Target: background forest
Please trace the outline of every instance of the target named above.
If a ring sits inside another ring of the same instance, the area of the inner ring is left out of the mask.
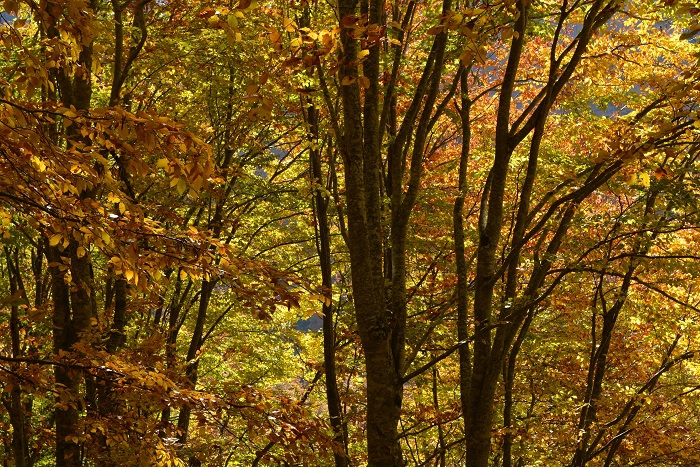
[[[4,466],[458,466],[700,466],[700,180],[700,8],[693,1],[671,0],[357,0],[266,2],[259,0],[5,0],[0,10],[0,454]]]

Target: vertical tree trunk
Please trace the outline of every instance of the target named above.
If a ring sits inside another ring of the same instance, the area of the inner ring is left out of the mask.
[[[29,439],[27,418],[25,414],[25,409],[22,399],[22,391],[19,381],[14,381],[8,402],[3,394],[2,403],[7,409],[13,431],[12,442],[12,450],[15,467],[26,467],[30,464],[30,460],[28,443]],[[13,255],[8,248],[4,246],[10,289],[10,297],[16,297],[20,294],[25,301],[26,295],[20,274],[19,267],[18,252],[16,248]],[[10,318],[11,350],[13,358],[18,358],[22,355],[20,336],[19,306],[13,301],[10,310]]]
[[[56,384],[60,386],[59,392],[60,396],[55,409],[56,447],[56,467],[77,467],[81,465],[80,446],[73,437],[77,436],[77,427],[79,419],[79,408],[82,403],[79,390],[81,378],[77,370],[61,365],[55,365],[54,370]],[[54,353],[71,352],[80,331],[80,321],[74,322],[71,312],[70,289],[64,279],[66,273],[57,266],[62,263],[61,252],[55,247],[49,247],[47,251],[49,262],[57,265],[49,267],[52,277],[51,287],[54,305],[53,318],[53,329]]]
[[[198,354],[202,345],[203,331],[212,290],[214,284],[206,279],[202,284],[198,311],[196,320],[186,359],[187,363],[186,372],[186,377],[192,390],[196,387],[198,376],[198,371],[199,361]],[[179,443],[185,444],[187,440],[189,426],[191,413],[191,408],[189,404],[185,403],[181,409],[178,418]]]
[[[465,71],[460,78],[461,95],[462,93],[460,115],[462,126],[462,143],[458,176],[458,193],[454,203],[453,222],[453,231],[457,280],[457,337],[460,344],[459,351],[459,370],[460,400],[462,407],[462,415],[466,425],[468,418],[469,396],[471,377],[471,359],[468,341],[470,337],[468,318],[468,301],[467,264],[465,256],[465,239],[463,215],[467,185],[467,174],[470,150],[471,135],[470,114],[471,101],[468,96],[468,75]]]
[[[90,320],[96,311],[95,295],[89,253],[78,257],[77,251],[78,243],[72,239],[64,252],[57,246],[47,248],[47,257],[54,265],[50,267],[51,277],[51,287],[54,304],[53,320],[54,332],[54,353],[72,352],[74,344],[80,341],[84,332],[88,330],[91,324]],[[83,402],[80,388],[83,377],[79,371],[66,366],[56,365],[54,369],[56,384],[61,386],[60,392],[63,398],[58,400],[55,412],[56,438],[56,467],[76,467],[81,465],[81,453],[77,438],[80,412]],[[52,69],[51,76],[57,86],[60,98],[64,106],[68,107],[72,106],[80,112],[89,110],[92,92],[91,76],[93,47],[91,43],[82,45],[78,58],[81,72],[71,77],[68,70],[62,67]],[[49,39],[61,37],[56,25],[62,18],[53,17],[55,10],[47,9],[46,34]],[[76,137],[74,125],[65,130],[68,143]],[[72,280],[70,286],[66,281],[65,267],[70,268]],[[91,0],[90,6],[94,13],[97,9],[97,1]],[[82,192],[81,199],[89,198],[92,193]],[[68,259],[68,264],[64,264],[63,256]],[[66,234],[72,237],[70,227]]]
[[[379,43],[365,42],[369,53],[362,64],[362,73],[367,83],[363,100],[359,85],[358,50],[361,41],[352,35],[350,27],[356,20],[358,2],[354,0],[339,0],[338,6],[341,25],[341,46],[339,78],[347,83],[341,86],[342,120],[340,147],[345,169],[348,229],[348,247],[350,251],[353,295],[359,333],[364,351],[367,381],[367,428],[368,460],[370,466],[402,466],[403,462],[397,428],[401,412],[407,311],[406,276],[406,243],[409,220],[419,193],[425,147],[433,116],[433,108],[440,90],[447,38],[446,32],[438,34],[434,40],[410,107],[404,116],[400,130],[389,144],[387,163],[388,168],[386,194],[390,196],[391,216],[388,245],[384,245],[382,218],[386,216],[383,205],[382,166],[381,152],[385,125],[393,99],[392,95],[402,56],[401,46],[395,49],[391,83],[387,85],[383,101],[379,97],[380,84],[379,75],[380,66]],[[382,26],[384,1],[362,2],[360,13],[373,25]],[[410,2],[403,19],[405,28],[412,18],[414,3]],[[451,0],[444,0],[442,6],[444,14],[450,9]],[[406,174],[407,161],[405,155],[411,153],[410,173]],[[384,287],[387,278],[391,285],[389,291]],[[409,175],[406,189],[404,175]]]
[[[336,467],[343,467],[348,465],[347,442],[347,427],[342,417],[341,404],[336,375],[335,354],[336,347],[334,321],[334,308],[332,302],[332,280],[330,234],[330,226],[328,220],[328,209],[329,197],[323,194],[320,188],[324,179],[321,166],[321,159],[319,150],[310,148],[311,185],[319,187],[314,191],[313,202],[316,230],[316,247],[319,257],[324,293],[328,294],[328,301],[324,301],[322,308],[323,318],[323,336],[324,364],[326,388],[326,399],[328,407],[330,423],[335,433],[334,440],[343,452],[334,452],[334,459]],[[318,122],[318,112],[311,101],[303,98],[303,106],[306,110],[306,117],[311,137],[315,139],[319,139]],[[309,27],[305,22],[300,22],[301,27]]]
[[[403,462],[397,432],[401,403],[401,381],[396,369],[396,363],[391,344],[391,321],[386,304],[383,271],[379,195],[380,171],[378,155],[379,146],[377,141],[366,141],[365,137],[377,137],[377,121],[365,121],[366,136],[362,117],[376,119],[379,113],[371,111],[369,107],[378,105],[375,91],[369,91],[365,98],[365,112],[361,103],[357,64],[358,40],[351,36],[344,26],[341,32],[342,52],[340,75],[355,78],[354,82],[341,87],[343,114],[342,140],[340,144],[345,170],[349,250],[351,259],[353,296],[359,333],[364,351],[367,382],[367,426],[368,462],[371,467],[402,466]],[[357,13],[357,0],[339,0],[339,14],[341,23]],[[376,76],[369,75],[371,86],[378,86]],[[373,60],[372,54],[379,55],[376,47],[370,51],[369,60]]]

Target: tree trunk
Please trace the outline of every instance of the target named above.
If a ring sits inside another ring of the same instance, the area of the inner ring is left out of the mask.
[[[14,381],[10,393],[9,402],[3,394],[2,402],[8,413],[13,432],[12,443],[13,460],[16,467],[25,467],[30,466],[28,425],[24,405],[22,401],[22,389],[18,381]],[[10,289],[10,297],[16,297],[19,293],[25,301],[26,295],[20,274],[17,248],[13,255],[8,248],[4,247],[6,259]],[[19,306],[13,301],[10,311],[10,319],[11,349],[13,358],[21,357]],[[14,368],[19,366],[15,363]]]
[[[323,291],[329,299],[323,303],[322,309],[323,319],[323,336],[324,364],[326,388],[326,400],[328,407],[330,423],[335,434],[334,440],[343,451],[334,453],[334,459],[336,467],[343,467],[348,465],[347,436],[347,427],[342,417],[341,404],[336,375],[335,354],[336,349],[334,315],[334,309],[332,301],[332,276],[331,263],[330,226],[328,220],[328,211],[329,197],[323,194],[320,188],[323,181],[323,176],[321,164],[321,156],[317,149],[311,148],[310,152],[311,180],[312,186],[319,186],[314,193],[313,202],[316,230],[316,247],[320,262]],[[318,122],[318,112],[311,101],[302,98],[306,112],[306,119],[309,126],[310,135],[315,139],[319,139]],[[301,23],[303,27],[308,25]]]
[[[468,303],[467,262],[465,256],[464,209],[465,198],[467,189],[467,175],[471,137],[470,114],[471,101],[468,96],[468,77],[465,71],[461,77],[460,87],[462,92],[460,115],[462,126],[462,144],[458,177],[458,193],[455,200],[453,216],[453,231],[455,254],[455,261],[457,277],[457,337],[460,344],[459,351],[459,370],[460,400],[463,409],[462,415],[466,425],[468,418],[466,409],[469,405],[469,395],[471,379],[471,359],[468,341],[470,337],[468,318]]]

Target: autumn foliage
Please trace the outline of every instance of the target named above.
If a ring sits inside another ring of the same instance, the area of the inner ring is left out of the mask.
[[[169,0],[6,0],[0,8],[0,429],[3,466],[143,465],[526,466],[700,465],[700,325],[700,166],[700,8],[687,1],[456,1],[208,2]]]

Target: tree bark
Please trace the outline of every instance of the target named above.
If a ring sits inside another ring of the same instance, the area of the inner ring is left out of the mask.
[[[440,33],[435,38],[409,108],[393,141],[388,144],[386,193],[390,199],[391,212],[388,245],[384,245],[382,221],[384,217],[381,152],[385,125],[394,100],[392,95],[403,51],[400,46],[395,51],[391,82],[387,86],[382,105],[379,96],[379,44],[366,41],[369,53],[362,66],[362,71],[368,85],[362,100],[358,79],[359,74],[357,57],[359,41],[347,26],[355,22],[358,2],[354,0],[338,0],[341,29],[340,80],[351,81],[341,86],[342,120],[340,147],[345,169],[348,230],[348,247],[350,251],[353,295],[359,333],[365,355],[367,383],[367,427],[368,461],[370,466],[400,466],[404,464],[397,430],[402,401],[407,306],[406,283],[406,243],[409,220],[419,192],[424,153],[435,102],[439,93],[447,39],[447,33]],[[363,2],[360,12],[372,25],[382,25],[383,1]],[[410,22],[414,5],[411,1],[402,20],[405,26]],[[404,190],[407,163],[405,155],[411,153],[407,186]],[[443,13],[450,9],[450,0],[444,0]],[[390,290],[385,287],[385,280],[391,284]]]
[[[14,463],[15,467],[28,467],[31,462],[29,451],[29,428],[22,396],[22,389],[17,379],[13,384],[8,401],[3,393],[2,402],[8,412],[13,432],[11,443]],[[27,298],[20,274],[17,249],[12,253],[8,247],[4,247],[10,288],[10,297],[16,297],[18,293],[25,301]],[[22,354],[20,336],[19,306],[14,301],[10,308],[10,318],[11,350],[13,358],[19,358]],[[15,364],[13,370],[19,365]]]
[[[341,403],[336,374],[335,354],[336,348],[334,314],[334,309],[332,301],[332,283],[330,229],[328,214],[329,196],[322,193],[321,187],[324,180],[321,163],[321,156],[318,149],[313,148],[309,150],[311,174],[311,183],[314,188],[313,203],[316,231],[316,247],[320,263],[323,292],[327,297],[322,306],[323,322],[322,326],[323,334],[324,367],[326,387],[326,400],[328,408],[330,424],[335,434],[334,440],[341,450],[340,452],[334,451],[334,459],[336,467],[343,467],[348,465],[348,452],[347,427],[342,417]],[[303,105],[306,110],[306,120],[309,126],[310,138],[318,140],[319,136],[318,125],[318,112],[311,101],[302,97]],[[326,186],[326,191],[331,187]]]

